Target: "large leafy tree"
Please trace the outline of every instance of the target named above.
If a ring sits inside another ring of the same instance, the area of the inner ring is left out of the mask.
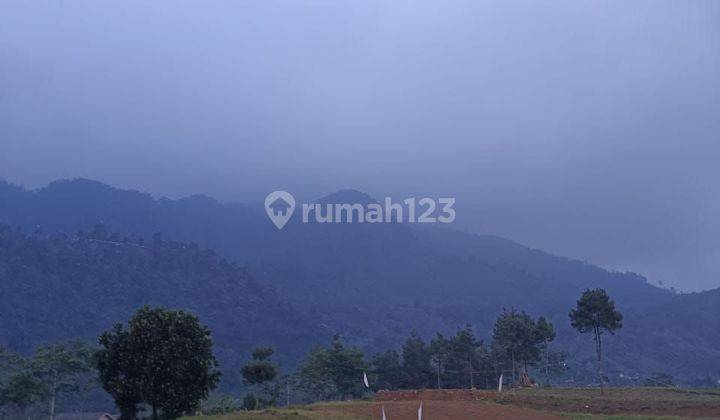
[[[212,349],[211,333],[195,316],[184,312],[146,306],[137,311],[130,321],[127,328],[119,324],[109,331],[102,334],[99,340],[102,348],[97,354],[97,364],[103,387],[115,400],[122,413],[122,419],[134,419],[138,404],[145,403],[151,407],[153,419],[172,419],[197,408],[200,401],[208,396],[209,391],[216,387],[220,376]]]
[[[542,325],[538,325],[528,313],[513,310],[505,311],[497,319],[493,331],[493,347],[503,353],[509,362],[513,373],[513,377],[517,376],[517,371],[521,365],[527,373],[528,366],[540,361],[541,347],[546,341],[551,341],[554,337],[554,332],[550,324],[542,317]]]
[[[596,344],[597,368],[598,378],[602,394],[604,391],[604,377],[602,369],[602,336],[605,331],[611,334],[622,327],[622,314],[616,310],[614,302],[604,289],[586,289],[577,302],[577,306],[569,314],[572,326],[581,333],[592,333]]]
[[[42,384],[32,373],[28,360],[13,352],[3,347],[0,347],[0,418],[4,419],[8,412],[23,417],[26,409],[41,399],[43,389]]]
[[[308,357],[299,370],[297,381],[299,388],[313,399],[342,399],[362,396],[365,390],[362,384],[362,376],[366,368],[362,353],[356,347],[345,347],[339,335],[335,335],[329,348],[318,347],[311,351]]]
[[[9,378],[2,390],[2,394],[0,398],[2,405],[8,404],[13,404],[19,409],[20,413],[24,413],[28,407],[41,400],[44,392],[43,384],[28,370],[24,370]]]
[[[269,347],[260,347],[255,349],[252,355],[252,361],[243,366],[242,370],[242,374],[245,383],[257,387],[257,390],[260,395],[260,400],[253,394],[254,406],[251,408],[256,408],[260,405],[265,406],[270,406],[275,404],[277,397],[277,388],[272,386],[272,383],[278,375],[278,367],[270,360],[275,351]]]
[[[41,395],[49,405],[48,410],[52,420],[55,415],[56,400],[59,395],[79,391],[82,375],[87,375],[93,370],[92,361],[94,349],[85,343],[79,342],[72,342],[46,346],[38,348],[31,362],[32,374],[42,386]]]

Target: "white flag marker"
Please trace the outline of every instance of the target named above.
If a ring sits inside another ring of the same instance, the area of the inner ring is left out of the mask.
[[[500,392],[502,391],[503,381],[503,374],[502,372],[499,378],[498,387],[498,392]]]
[[[420,405],[418,411],[418,420],[422,420],[423,416],[423,403],[421,400]]]
[[[387,420],[384,408],[384,406],[382,406],[382,420]]]
[[[369,388],[369,383],[368,378],[365,372],[363,372],[363,382],[366,388]]]

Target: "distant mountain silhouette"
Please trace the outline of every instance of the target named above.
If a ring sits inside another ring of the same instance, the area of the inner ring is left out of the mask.
[[[341,190],[318,199],[317,203],[344,204],[346,203],[351,204],[360,204],[365,206],[372,203],[378,203],[378,201],[365,193],[351,189],[344,189],[346,190]]]
[[[0,185],[0,223],[22,227],[27,232],[74,234],[102,221],[109,230],[151,238],[156,231],[175,241],[194,242],[244,266],[265,287],[276,291],[280,301],[288,301],[290,310],[312,317],[314,328],[306,333],[313,336],[338,332],[369,351],[396,346],[413,329],[426,336],[437,332],[451,332],[469,322],[480,336],[489,338],[495,317],[504,309],[513,307],[548,316],[559,331],[554,347],[568,351],[570,367],[579,379],[593,371],[593,344],[589,336],[580,336],[569,327],[568,313],[584,288],[601,287],[607,289],[625,315],[625,328],[606,342],[610,380],[664,371],[689,382],[701,374],[720,374],[718,344],[720,329],[707,330],[692,323],[707,312],[683,309],[685,303],[707,308],[713,314],[712,304],[720,305],[718,292],[679,296],[648,284],[642,275],[612,272],[589,264],[551,255],[496,236],[474,235],[443,227],[400,224],[302,224],[297,212],[281,232],[274,227],[260,204],[221,203],[200,195],[178,200],[156,199],[140,192],[119,190],[91,180],[57,181],[42,189],[29,191],[6,184]],[[317,200],[323,203],[372,203],[374,199],[355,190],[343,190]],[[297,345],[290,341],[280,343],[280,353]],[[41,334],[28,325],[25,334]]]

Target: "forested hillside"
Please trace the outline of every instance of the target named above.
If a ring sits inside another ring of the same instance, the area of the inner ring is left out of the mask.
[[[169,240],[195,242],[247,267],[261,291],[276,290],[279,300],[291,303],[292,309],[278,303],[264,305],[270,295],[249,292],[252,282],[233,265],[213,256],[210,272],[204,269],[209,263],[180,264],[180,255],[205,255],[205,251],[181,247],[170,254],[178,256],[176,265],[153,264],[151,274],[141,271],[105,276],[113,280],[102,306],[95,302],[104,283],[94,277],[74,279],[75,288],[82,291],[75,300],[62,300],[63,310],[75,315],[67,324],[97,322],[106,303],[115,311],[118,300],[133,308],[150,299],[187,308],[209,311],[212,327],[223,334],[236,324],[238,331],[255,331],[277,337],[295,334],[303,338],[290,351],[306,351],[313,340],[337,332],[369,352],[394,347],[413,329],[426,337],[440,331],[452,333],[469,322],[480,337],[489,337],[494,319],[505,309],[516,308],[547,317],[555,324],[559,336],[552,346],[567,353],[572,378],[582,383],[593,370],[593,341],[569,328],[568,313],[584,288],[605,287],[625,315],[624,328],[606,342],[608,377],[617,382],[659,371],[668,372],[689,383],[705,375],[719,376],[720,366],[717,356],[718,329],[706,329],[693,321],[704,316],[686,308],[685,301],[711,306],[718,301],[717,293],[680,296],[648,284],[640,274],[610,272],[599,267],[534,250],[502,238],[469,234],[450,229],[393,224],[302,224],[296,217],[280,232],[270,223],[260,205],[224,204],[201,195],[179,200],[159,199],[137,192],[119,190],[91,180],[59,181],[33,192],[5,184],[0,187],[0,221],[40,235],[55,233],[70,235],[102,221],[109,230],[138,235],[150,243],[156,231]],[[101,245],[96,241],[68,241],[62,246],[108,256],[116,246],[122,251],[114,258],[137,254],[162,260],[164,248],[133,245]],[[245,333],[221,335],[224,344],[241,350]],[[371,199],[362,193],[343,191],[341,200],[366,203]],[[38,290],[21,305],[41,305],[45,296]],[[254,315],[264,328],[248,325],[255,302],[261,314]],[[230,289],[233,275],[243,277],[241,290]],[[32,329],[38,340],[51,330]],[[300,323],[290,310],[313,322]],[[147,291],[142,284],[148,276],[154,279]],[[331,202],[340,198],[332,195],[318,201]],[[48,276],[50,287],[57,287],[55,277]],[[178,270],[182,275],[179,280],[169,281]],[[26,307],[25,318],[37,321]],[[115,268],[120,273],[131,268]],[[686,333],[701,328],[698,334]]]
[[[223,382],[228,386],[238,385],[241,381],[238,372],[254,346],[262,344],[282,348],[284,360],[295,360],[323,334],[269,290],[251,278],[245,270],[207,250],[200,249],[197,245],[163,240],[158,237],[149,241],[109,234],[100,229],[77,236],[54,235],[47,237],[20,233],[0,224],[0,344],[26,354],[39,345],[53,343],[66,339],[83,339],[94,343],[101,332],[130,317],[136,309],[146,304],[187,310],[199,316],[212,332],[221,365],[228,375]]]

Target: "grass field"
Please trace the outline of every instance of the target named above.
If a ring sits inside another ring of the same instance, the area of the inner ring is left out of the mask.
[[[241,412],[220,416],[203,417],[209,420],[355,420],[381,419],[381,407],[385,408],[388,420],[413,420],[417,418],[417,409],[422,399],[425,420],[457,420],[502,419],[527,420],[562,419],[595,420],[603,419],[622,420],[705,418],[720,418],[720,390],[686,390],[671,388],[611,388],[602,396],[597,389],[521,389],[509,390],[500,394],[492,391],[458,390],[440,390],[381,392],[375,395],[375,401],[355,401],[336,403],[323,403],[285,409],[275,409],[256,412]]]
[[[305,406],[271,409],[253,412],[239,412],[231,414],[212,416],[203,416],[202,420],[266,420],[270,419],[277,420],[363,420],[370,419],[373,417],[355,414],[347,411],[361,405],[373,406],[373,403],[361,402],[344,402],[342,403],[334,403],[314,404]],[[198,420],[198,417],[191,417],[186,419]]]
[[[546,411],[611,415],[625,415],[648,416],[683,417],[720,418],[720,389],[702,390],[698,389],[658,388],[611,388],[606,390],[605,395],[600,395],[597,389],[530,389],[512,390],[499,396],[495,394],[494,402],[523,406]],[[590,418],[580,416],[576,418]]]

